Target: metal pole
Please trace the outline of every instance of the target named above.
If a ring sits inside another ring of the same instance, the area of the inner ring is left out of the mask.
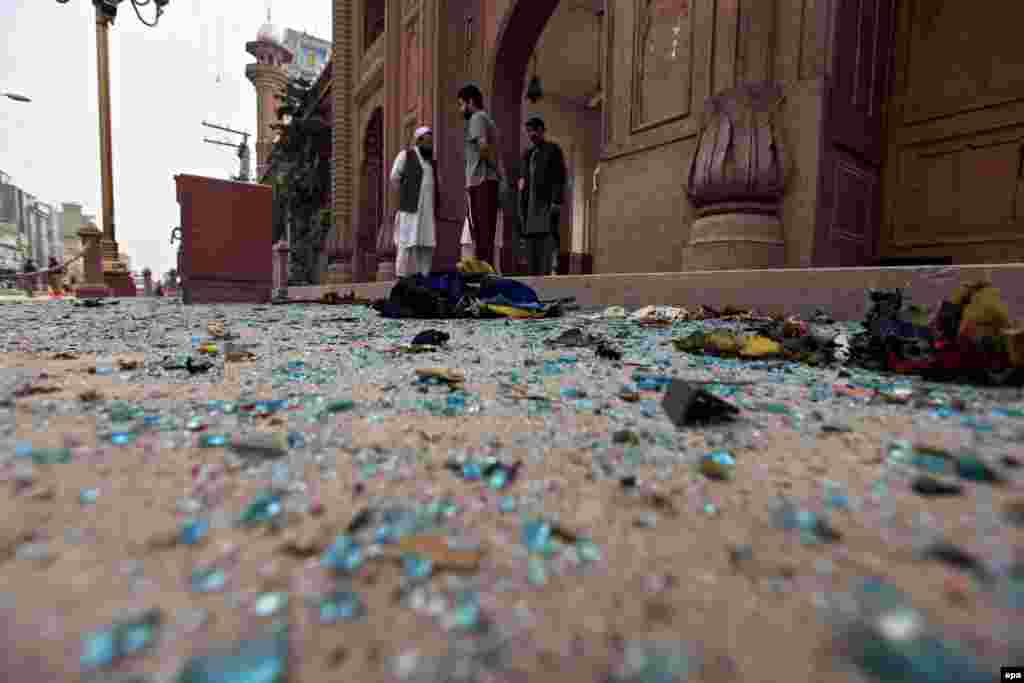
[[[215,124],[204,121],[200,123],[204,126],[219,130],[236,134],[248,137],[249,133],[243,131],[239,131],[228,127]]]
[[[110,90],[109,41],[109,26],[112,20],[102,12],[100,4],[96,3],[97,66],[98,70],[100,148],[102,185],[103,241],[109,243],[105,248],[116,255],[116,234],[115,229],[112,166],[111,115]]]

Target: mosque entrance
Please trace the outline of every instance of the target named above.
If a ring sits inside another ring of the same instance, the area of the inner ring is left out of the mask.
[[[523,123],[530,114],[544,118],[548,139],[560,145],[566,158],[568,179],[559,238],[559,252],[556,269],[559,274],[592,272],[591,238],[594,228],[595,205],[600,197],[598,174],[603,140],[605,27],[604,0],[520,0],[511,8],[499,32],[493,75],[491,110],[502,133],[502,153],[510,175],[521,175],[522,156],[528,145]],[[515,228],[518,215],[510,217],[506,207],[505,245],[517,243]]]

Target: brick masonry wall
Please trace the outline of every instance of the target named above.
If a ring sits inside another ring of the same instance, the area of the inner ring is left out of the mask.
[[[334,120],[332,129],[333,147],[332,181],[335,228],[342,259],[350,258],[352,247],[352,218],[354,183],[352,157],[352,100],[351,96],[353,60],[352,29],[354,0],[334,0],[333,67],[334,71],[332,91]],[[342,279],[345,271],[351,273],[351,262],[343,264]]]

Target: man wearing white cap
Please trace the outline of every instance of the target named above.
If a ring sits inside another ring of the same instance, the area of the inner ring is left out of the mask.
[[[399,191],[398,209],[395,219],[395,244],[397,248],[396,273],[399,277],[415,274],[428,275],[431,269],[436,242],[436,210],[439,205],[439,193],[434,171],[432,137],[432,130],[426,126],[415,129],[414,144],[400,152],[395,160],[390,177],[391,182]]]

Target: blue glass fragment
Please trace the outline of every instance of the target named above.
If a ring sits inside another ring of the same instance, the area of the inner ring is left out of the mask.
[[[324,568],[345,573],[350,573],[359,569],[365,561],[363,551],[359,544],[347,535],[340,535],[325,552],[321,559],[321,564]]]
[[[186,545],[196,545],[206,537],[210,529],[210,522],[201,518],[189,519],[182,523],[180,531],[180,542]]]
[[[288,640],[285,634],[265,638],[243,641],[230,651],[197,657],[187,662],[179,674],[176,683],[286,683],[288,674]]]
[[[496,467],[488,478],[487,483],[490,488],[495,490],[499,490],[503,488],[508,484],[509,478],[509,474],[507,469],[503,467]]]
[[[405,553],[402,557],[403,568],[406,577],[410,579],[420,580],[429,578],[433,572],[433,563],[430,558],[424,557],[416,553]]]
[[[596,562],[601,560],[601,554],[599,546],[590,539],[582,538],[576,542],[576,549],[581,560],[585,562]]]
[[[523,543],[531,553],[544,553],[549,551],[551,542],[551,535],[552,529],[549,523],[540,519],[534,519],[526,522],[523,527],[522,534],[522,539]]]
[[[198,441],[198,446],[201,448],[206,448],[221,447],[226,445],[228,440],[226,435],[222,434],[201,434]]]
[[[274,521],[283,511],[281,495],[272,491],[263,491],[254,498],[243,512],[238,522],[245,526],[253,526]]]
[[[254,606],[254,613],[258,616],[265,617],[274,615],[287,607],[288,603],[288,598],[287,594],[280,592],[268,592],[260,595],[256,598]]]
[[[622,666],[610,679],[612,683],[686,683],[697,666],[689,645],[683,642],[655,642],[633,642],[628,645]]]
[[[227,581],[227,577],[224,570],[215,566],[197,568],[192,572],[190,581],[192,589],[197,592],[206,593],[220,591],[225,587]]]
[[[470,629],[476,628],[480,623],[481,611],[480,607],[479,596],[476,592],[471,591],[467,591],[460,594],[456,599],[455,606],[452,615],[452,621],[455,628]]]
[[[110,433],[110,441],[115,445],[127,445],[131,443],[135,440],[136,436],[134,433],[126,431],[118,431]]]
[[[80,658],[80,663],[85,670],[93,670],[110,666],[116,658],[116,647],[114,633],[112,628],[106,628],[86,635],[83,639],[83,652]]]
[[[35,464],[64,464],[70,462],[72,457],[70,448],[34,448],[27,444],[27,449],[22,448],[20,444],[15,453],[20,457],[30,457]]]
[[[462,475],[465,480],[479,480],[482,476],[482,469],[480,463],[471,459],[462,465]]]
[[[319,611],[320,622],[324,624],[331,624],[340,621],[354,621],[365,615],[366,609],[359,595],[353,591],[341,590],[325,595],[320,602]]]
[[[535,555],[528,558],[527,573],[528,582],[532,585],[538,586],[547,584],[548,578],[547,568],[543,558]]]
[[[85,670],[90,671],[111,666],[116,663],[119,659],[140,653],[155,643],[159,634],[159,628],[162,622],[162,616],[159,609],[148,609],[128,618],[117,621],[105,628],[94,631],[84,636],[82,640],[83,648],[80,663]]]

